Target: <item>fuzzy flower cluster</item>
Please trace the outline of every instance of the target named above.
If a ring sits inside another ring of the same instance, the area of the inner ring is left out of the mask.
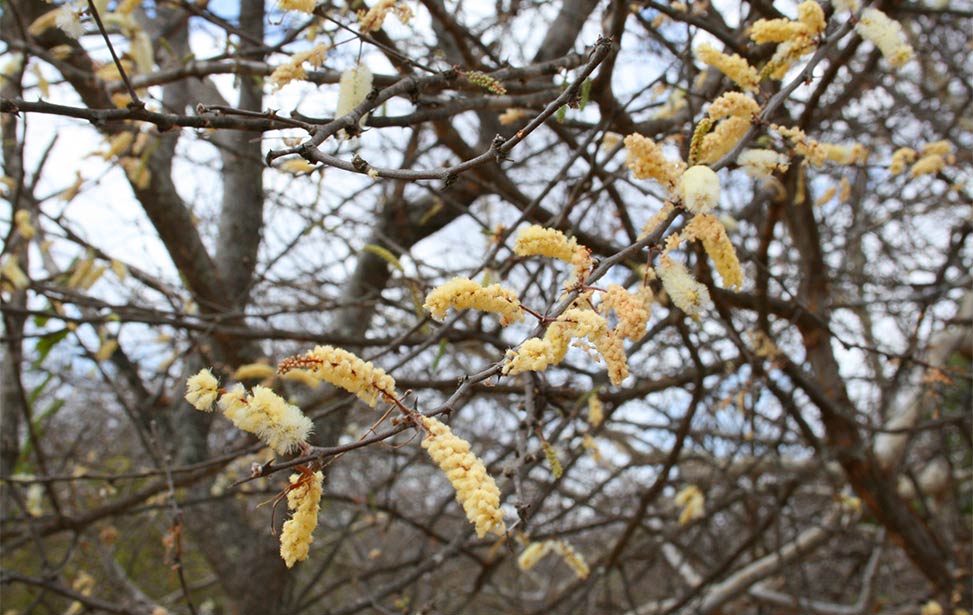
[[[750,39],[759,44],[768,43],[779,43],[775,53],[765,69],[773,79],[782,79],[792,63],[816,48],[818,38],[827,27],[823,8],[814,0],[807,0],[798,5],[798,18],[794,20],[784,18],[774,19],[760,19],[753,24],[750,34]]]
[[[785,172],[789,166],[789,161],[787,157],[780,153],[772,150],[764,149],[747,149],[740,154],[737,159],[738,164],[743,167],[747,174],[753,177],[763,178],[771,176],[775,172]]]
[[[505,326],[523,319],[523,312],[519,300],[514,292],[504,288],[497,283],[485,287],[475,281],[462,277],[456,277],[433,290],[427,295],[423,308],[431,313],[433,318],[440,320],[444,318],[449,308],[460,310],[471,308],[501,314],[501,324]]]
[[[705,43],[696,48],[695,55],[702,62],[719,70],[745,91],[754,92],[758,90],[759,78],[757,70],[749,64],[747,60],[737,54],[728,55],[717,50],[710,45]]]
[[[703,137],[700,144],[696,162],[704,164],[714,164],[734,148],[745,135],[751,127],[751,120],[750,116],[731,115],[718,123],[714,129]]]
[[[280,539],[280,554],[287,567],[291,568],[296,563],[307,559],[313,538],[313,532],[317,525],[323,489],[323,474],[319,471],[309,475],[293,474],[289,478],[291,486],[287,494],[288,509],[293,511],[291,518],[283,524]]]
[[[279,5],[282,10],[290,10],[303,12],[308,14],[313,13],[316,5],[316,0],[279,0]]]
[[[914,149],[907,147],[903,147],[896,150],[892,155],[889,167],[889,171],[894,175],[900,174],[904,171],[905,167],[915,161],[918,155]]]
[[[238,428],[255,435],[280,455],[288,454],[305,443],[313,428],[313,422],[302,413],[299,408],[288,403],[271,389],[261,386],[254,386],[249,396],[243,384],[237,384],[220,397],[217,404],[226,417]]]
[[[790,140],[793,144],[795,153],[804,157],[808,163],[818,167],[823,166],[827,159],[828,153],[825,147],[819,142],[808,137],[804,131],[797,127],[787,127],[771,123],[770,127],[784,137]]]
[[[517,236],[514,247],[514,252],[520,256],[543,256],[564,261],[573,265],[573,274],[570,282],[581,280],[592,263],[589,249],[585,246],[578,243],[574,237],[568,238],[560,230],[535,225],[531,225],[521,229]]]
[[[590,264],[590,249],[578,243],[574,237],[568,238],[560,230],[534,225],[521,228],[515,241],[514,252],[520,256],[543,256],[553,258],[576,265],[583,264]]]
[[[30,285],[30,280],[19,265],[17,257],[9,253],[2,261],[0,265],[0,278],[10,282],[10,287],[5,282],[1,287],[4,291],[19,290],[26,288]]]
[[[198,410],[206,412],[212,411],[214,401],[227,418],[238,428],[253,434],[279,454],[287,454],[305,443],[313,427],[312,422],[295,406],[289,404],[270,389],[256,385],[249,396],[241,383],[236,385],[228,391],[219,390],[218,382],[209,369],[203,369],[187,380],[186,400]]]
[[[913,48],[907,43],[905,33],[900,23],[892,19],[879,9],[869,7],[864,10],[855,28],[858,34],[864,39],[874,44],[893,67],[900,68],[910,61],[914,56]]]
[[[651,315],[652,290],[647,286],[641,286],[635,293],[630,293],[623,287],[619,285],[609,285],[602,295],[602,302],[598,308],[603,314],[612,309],[617,316],[619,321],[614,330],[616,337],[633,341],[638,341],[645,335],[647,324]]]
[[[626,165],[633,173],[637,179],[654,179],[668,189],[672,189],[685,168],[684,164],[681,160],[673,162],[665,158],[662,148],[652,140],[638,133],[634,133],[625,137],[624,142],[627,152]]]
[[[711,103],[708,109],[708,116],[713,120],[719,120],[728,117],[742,117],[748,119],[759,114],[761,110],[760,105],[751,97],[740,92],[730,91],[723,94]]]
[[[849,145],[830,144],[822,143],[821,148],[823,149],[826,160],[842,165],[852,165],[866,162],[870,151],[864,146],[857,143]]]
[[[719,202],[721,189],[719,179],[716,173],[706,165],[696,165],[686,170],[679,179],[677,191],[683,206],[689,211],[695,214],[707,213],[713,210]]]
[[[705,513],[705,499],[704,495],[696,485],[689,485],[683,489],[676,495],[674,500],[675,504],[682,507],[679,519],[680,525],[684,525],[696,519],[703,517]]]
[[[587,422],[593,427],[597,427],[604,421],[604,406],[597,393],[593,393],[588,399],[588,413]]]
[[[471,452],[469,443],[452,433],[448,426],[433,417],[423,417],[422,421],[427,433],[421,444],[436,464],[441,468],[456,491],[457,500],[463,507],[469,521],[474,524],[477,536],[482,539],[489,531],[501,536],[506,530],[500,505],[500,492],[493,478],[488,474],[484,464]]]
[[[218,382],[209,369],[202,369],[195,375],[189,378],[186,383],[187,391],[184,398],[195,408],[201,411],[208,412],[212,411],[214,403],[219,395],[219,389]]]
[[[36,230],[31,223],[31,219],[30,212],[25,209],[18,209],[14,216],[14,221],[17,232],[25,239],[32,239],[36,234]]]
[[[314,69],[320,67],[324,62],[326,53],[330,47],[326,44],[321,44],[311,49],[295,53],[291,57],[289,61],[279,66],[270,74],[269,81],[276,89],[280,89],[292,81],[304,79],[306,74],[303,64],[307,61]]]
[[[281,362],[278,367],[278,373],[283,375],[294,369],[304,369],[310,375],[351,392],[374,408],[380,397],[391,398],[395,393],[395,380],[380,368],[343,349],[325,345],[316,347],[302,356],[289,357]]]
[[[590,568],[582,555],[569,543],[563,540],[547,540],[528,544],[518,558],[518,567],[522,570],[530,570],[545,556],[552,551],[560,555],[563,560],[575,573],[578,578],[585,579],[590,575]]]
[[[698,282],[681,262],[673,260],[668,254],[663,254],[655,271],[673,304],[695,320],[699,320],[702,311],[710,306],[711,300],[709,292],[705,285]]]
[[[369,10],[360,9],[357,14],[358,23],[361,33],[365,34],[379,30],[383,26],[385,18],[390,11],[394,11],[400,22],[404,24],[408,23],[414,15],[412,10],[406,3],[393,0],[379,0]]]
[[[733,245],[729,239],[724,225],[714,216],[707,214],[698,214],[687,225],[683,234],[686,239],[696,239],[702,243],[706,252],[713,261],[725,287],[742,287],[743,281],[742,270]]]
[[[366,66],[360,65],[342,72],[339,84],[339,90],[335,116],[337,118],[345,116],[363,102],[372,89],[373,79],[373,74]],[[367,119],[367,113],[361,117],[360,123],[362,126]]]
[[[914,163],[910,169],[910,175],[914,178],[922,175],[939,173],[948,163],[954,162],[951,155],[952,149],[952,145],[946,140],[936,142],[927,144],[922,150],[918,160]]]
[[[555,321],[549,325],[543,338],[531,338],[522,343],[518,349],[507,350],[507,358],[502,370],[504,374],[515,375],[527,371],[544,371],[548,366],[558,364],[564,359],[573,339],[586,338],[604,358],[608,371],[610,381],[614,385],[619,385],[629,373],[621,338],[610,329],[605,318],[590,309],[576,308],[569,308]]]

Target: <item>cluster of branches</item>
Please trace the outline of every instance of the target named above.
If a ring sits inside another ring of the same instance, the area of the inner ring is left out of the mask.
[[[664,186],[633,178],[617,137],[639,132],[685,160],[707,104],[737,85],[694,57],[704,41],[761,67],[775,52],[748,37],[755,20],[794,17],[794,5],[755,0],[738,4],[609,0],[458,2],[340,3],[72,2],[9,0],[1,8],[4,72],[0,86],[4,193],[2,433],[0,452],[4,607],[30,612],[196,613],[521,612],[665,613],[788,612],[831,614],[942,612],[970,605],[973,320],[970,163],[973,91],[968,49],[971,10],[931,3],[879,2],[902,25],[916,58],[897,71],[852,29],[859,11],[823,6],[828,27],[781,80],[764,80],[754,98],[762,111],[716,165],[724,192],[718,209],[747,276],[742,290],[721,289],[701,248],[685,247],[685,260],[713,299],[698,321],[685,317],[650,274],[667,239],[692,217],[679,207],[643,235],[639,230],[669,199]],[[526,223],[561,229],[593,252],[587,285],[651,286],[656,296],[647,334],[626,348],[631,375],[618,387],[584,351],[545,371],[503,377],[501,361],[531,330],[500,327],[492,315],[462,311],[437,324],[420,309],[425,292],[456,275],[505,283],[540,317],[564,306],[565,263],[519,257],[511,251],[513,233]],[[508,523],[503,537],[475,538],[447,482],[415,443],[416,429],[381,417],[342,390],[282,380],[268,367],[315,344],[339,345],[383,366],[418,413],[437,414],[468,441],[500,485]],[[311,447],[287,459],[184,402],[185,378],[206,366],[225,381],[273,385],[315,421]],[[324,498],[310,558],[289,571],[280,560],[269,501],[283,490],[292,467],[325,466]],[[795,143],[781,138],[769,126],[795,126],[817,141],[868,149],[849,164],[808,165]],[[929,174],[890,173],[893,152],[942,140],[950,143],[949,163]],[[526,545],[550,540],[571,545],[591,570],[582,575],[552,555],[527,570],[517,562]],[[739,152],[755,146],[778,150],[791,164],[767,179],[750,179],[737,165]],[[332,113],[344,72],[357,66],[373,71],[372,90],[346,115]],[[324,60],[278,90],[274,70],[322,42],[330,47]],[[375,30],[353,11],[400,9]],[[135,60],[146,37],[152,46],[148,69]]]

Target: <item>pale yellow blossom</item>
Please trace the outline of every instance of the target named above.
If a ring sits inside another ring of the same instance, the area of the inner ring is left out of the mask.
[[[205,368],[200,370],[197,374],[189,378],[186,383],[187,391],[185,395],[185,399],[198,410],[206,412],[212,411],[212,407],[218,396],[218,382],[210,370]]]
[[[694,485],[689,485],[683,489],[676,495],[674,500],[675,504],[682,507],[682,510],[679,517],[679,524],[684,525],[696,519],[701,518],[705,515],[705,497],[698,487]]]
[[[674,260],[667,254],[663,254],[655,270],[673,304],[695,320],[699,320],[702,311],[710,306],[711,300],[709,292],[705,285],[701,284],[692,276],[683,263]]]
[[[305,354],[286,359],[279,364],[278,372],[283,375],[293,369],[305,369],[313,376],[353,393],[374,408],[380,396],[388,400],[395,396],[395,380],[380,368],[343,349],[326,346],[318,346]]]
[[[689,211],[697,214],[710,212],[718,205],[720,197],[720,182],[716,173],[706,165],[696,165],[686,170],[680,177],[677,190],[682,205]]]
[[[718,69],[745,91],[754,92],[758,89],[759,79],[757,70],[748,63],[746,59],[736,54],[730,55],[724,54],[705,42],[697,48],[695,52],[696,57],[704,63]]]
[[[681,160],[671,161],[666,158],[661,147],[650,139],[638,133],[634,133],[625,137],[624,142],[627,152],[626,165],[633,173],[637,179],[654,179],[668,189],[672,189],[685,168],[684,164]]]
[[[473,308],[484,311],[500,314],[502,326],[523,320],[524,313],[516,294],[498,284],[494,284],[485,287],[469,278],[457,277],[433,290],[427,295],[423,308],[431,313],[433,318],[440,320],[444,319],[449,307],[458,310]]]
[[[874,44],[893,67],[900,68],[910,61],[914,56],[914,50],[908,43],[902,26],[879,9],[869,7],[864,10],[855,28],[859,35],[864,39]]]
[[[271,389],[259,385],[253,387],[251,394],[245,398],[241,396],[241,387],[235,387],[222,396],[218,404],[226,417],[238,428],[253,434],[279,454],[284,456],[304,444],[313,428],[311,420],[303,414],[299,408],[288,403]]]
[[[489,475],[483,462],[471,452],[469,443],[452,433],[448,426],[433,417],[422,417],[426,433],[421,445],[444,473],[456,491],[457,500],[462,505],[468,519],[474,525],[477,536],[483,538],[488,531],[502,536],[506,530],[500,505],[500,492],[493,478]]]
[[[313,532],[317,525],[321,499],[323,492],[323,474],[319,471],[306,478],[299,474],[292,474],[289,479],[292,486],[299,485],[290,489],[287,494],[288,509],[294,512],[283,525],[280,538],[280,554],[287,567],[291,568],[296,563],[307,559],[313,538]]]
[[[723,225],[716,217],[708,214],[697,214],[687,225],[683,234],[686,239],[696,239],[702,242],[706,252],[713,261],[725,287],[730,288],[734,287],[741,288],[743,283],[743,273],[733,245],[729,238]]]

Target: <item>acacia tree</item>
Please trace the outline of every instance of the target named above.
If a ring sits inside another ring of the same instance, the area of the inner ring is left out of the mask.
[[[3,256],[2,525],[4,607],[26,611],[189,612],[791,612],[835,614],[948,610],[970,604],[971,428],[970,159],[973,91],[968,52],[970,9],[932,3],[741,3],[622,1],[352,3],[48,2],[12,0],[3,4],[2,148],[6,230]],[[307,554],[280,555],[300,524],[315,537]]]

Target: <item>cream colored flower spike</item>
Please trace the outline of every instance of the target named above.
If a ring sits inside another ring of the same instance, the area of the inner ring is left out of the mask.
[[[483,538],[488,531],[502,536],[506,530],[500,505],[500,492],[494,480],[487,472],[484,463],[471,452],[469,443],[453,434],[448,426],[434,418],[422,417],[423,424],[428,432],[423,440],[421,445],[445,474],[456,491],[457,499],[463,507],[469,521],[474,524],[477,536]]]

